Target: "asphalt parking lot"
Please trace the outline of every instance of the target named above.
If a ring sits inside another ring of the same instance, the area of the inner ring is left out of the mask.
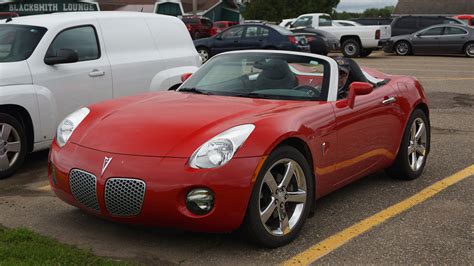
[[[108,222],[86,214],[64,203],[55,197],[49,188],[47,178],[47,151],[29,155],[26,164],[14,177],[0,181],[0,224],[9,227],[27,227],[41,234],[50,236],[62,242],[93,250],[95,254],[122,260],[131,260],[147,264],[279,264],[355,224],[417,193],[425,188],[474,164],[474,60],[460,56],[422,56],[400,57],[379,53],[358,61],[361,65],[377,69],[385,73],[416,76],[424,86],[431,108],[432,141],[430,154],[423,176],[417,180],[408,182],[391,179],[382,172],[366,177],[317,201],[315,216],[308,220],[299,238],[288,246],[273,250],[261,249],[246,242],[238,233],[224,234],[203,234],[161,229],[139,228]],[[359,235],[315,262],[317,264],[375,264],[386,263],[409,264],[471,264],[474,260],[474,175],[449,187],[423,202]]]

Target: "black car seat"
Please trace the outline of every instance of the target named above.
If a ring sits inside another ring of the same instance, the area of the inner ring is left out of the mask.
[[[349,58],[338,57],[334,58],[338,64],[340,68],[344,68],[348,70],[348,77],[347,81],[343,87],[339,89],[338,93],[339,97],[339,98],[343,98],[347,96],[349,89],[351,83],[356,82],[365,82],[370,83],[364,74],[359,66],[354,60],[350,58]]]
[[[259,63],[254,66],[263,70],[258,76],[255,82],[254,88],[257,90],[276,89],[291,89],[297,86],[298,82],[296,77],[291,70],[287,62],[283,60],[279,59],[272,59],[264,63]]]

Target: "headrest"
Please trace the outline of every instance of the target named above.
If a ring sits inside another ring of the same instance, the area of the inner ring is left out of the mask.
[[[284,79],[288,75],[292,73],[286,61],[279,59],[271,59],[271,60],[264,62],[259,63],[255,65],[258,68],[264,70],[259,74],[266,78],[271,79],[277,80],[280,79]]]

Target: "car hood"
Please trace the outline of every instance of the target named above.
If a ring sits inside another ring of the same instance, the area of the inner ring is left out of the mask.
[[[255,99],[236,97],[212,96],[173,92],[161,92],[159,93],[129,97],[97,104],[90,107],[91,111],[87,118],[80,125],[71,138],[71,142],[85,147],[110,153],[146,156],[167,157],[188,157],[206,141],[232,127],[244,124],[256,124],[261,120],[287,110],[297,109],[305,105],[303,101],[290,101]]]
[[[26,61],[22,61],[18,62],[10,62],[6,63],[2,62],[0,64],[0,86],[16,85],[25,84],[31,84],[32,82],[31,74],[29,70],[29,67]]]

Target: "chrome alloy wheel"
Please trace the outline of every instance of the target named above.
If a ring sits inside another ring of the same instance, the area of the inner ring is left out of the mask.
[[[426,157],[426,151],[427,133],[425,124],[421,118],[416,118],[413,122],[411,126],[410,132],[410,136],[408,148],[408,161],[411,169],[416,172],[421,168],[423,164]]]
[[[296,161],[289,159],[281,159],[272,165],[265,174],[264,179],[260,187],[259,194],[259,201],[260,219],[266,230],[271,234],[275,236],[280,236],[288,234],[297,224],[303,215],[303,211],[307,200],[307,189],[306,178],[303,169]]]
[[[404,42],[401,42],[397,44],[396,49],[398,54],[401,55],[406,55],[408,53],[409,49],[408,43]]]
[[[203,64],[205,62],[209,59],[209,52],[205,49],[199,49],[198,52],[201,58]]]
[[[18,159],[21,151],[21,147],[20,136],[17,130],[10,125],[5,123],[0,123],[0,170],[6,170],[10,168]]]
[[[346,54],[352,56],[354,56],[357,50],[357,48],[355,44],[354,43],[350,43],[346,45],[345,45],[344,49]]]

